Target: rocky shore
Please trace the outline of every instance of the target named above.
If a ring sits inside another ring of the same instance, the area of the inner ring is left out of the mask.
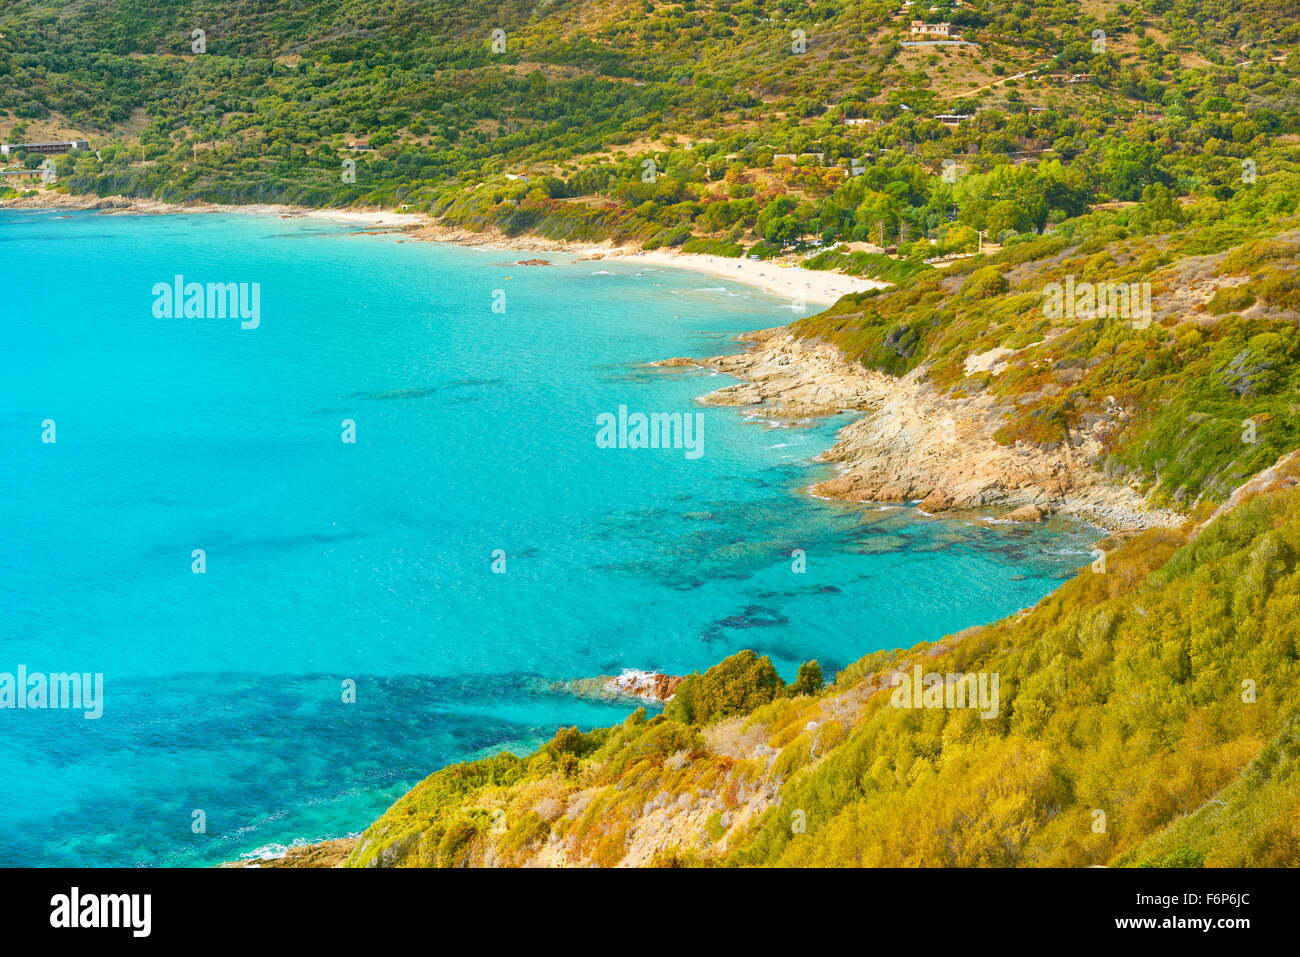
[[[808,419],[844,412],[862,412],[864,417],[840,430],[836,444],[819,458],[836,465],[839,475],[809,487],[814,497],[857,502],[917,502],[926,513],[980,509],[1005,509],[1004,521],[1040,521],[1057,512],[1092,523],[1116,533],[1156,526],[1178,527],[1187,519],[1179,513],[1148,507],[1136,489],[1107,480],[1092,464],[1101,455],[1103,438],[1120,420],[1103,418],[1075,436],[1073,443],[1049,450],[1026,445],[1002,446],[992,438],[1007,412],[987,393],[954,399],[922,381],[916,372],[898,379],[848,361],[830,344],[796,338],[784,326],[742,336],[752,346],[743,353],[700,360],[669,359],[656,364],[664,368],[702,367],[743,380],[700,398],[703,404],[743,407],[751,414],[786,420]]]
[[[662,705],[672,698],[683,677],[656,672],[631,669],[626,669],[617,676],[604,675],[555,683],[549,686],[549,690],[606,700],[613,699],[635,699],[652,705]]]
[[[286,848],[283,852],[272,856],[248,858],[222,864],[222,868],[328,868],[341,867],[356,845],[358,837],[347,837]]]

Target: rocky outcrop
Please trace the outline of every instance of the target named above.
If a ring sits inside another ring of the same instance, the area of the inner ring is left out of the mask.
[[[155,204],[122,196],[101,197],[90,195],[67,194],[49,190],[38,190],[34,195],[16,197],[0,202],[0,208],[17,209],[111,210],[134,209],[142,205],[146,207],[157,206],[161,208],[165,204]],[[140,211],[151,211],[147,208]]]
[[[1051,509],[1037,504],[1029,504],[1015,509],[1003,517],[1006,521],[1035,523],[1045,521],[1051,514]]]
[[[954,398],[923,381],[918,371],[898,379],[850,362],[831,344],[795,338],[783,327],[749,335],[753,347],[744,353],[691,362],[743,380],[700,398],[706,404],[746,407],[753,414],[782,419],[803,419],[850,411],[867,413],[840,431],[836,444],[820,458],[836,465],[840,474],[810,487],[815,496],[861,502],[917,502],[925,512],[994,508],[1020,510],[1015,521],[1040,521],[1052,512],[1066,513],[1116,531],[1158,526],[1175,527],[1186,521],[1180,513],[1148,508],[1135,489],[1109,481],[1093,466],[1102,454],[1105,435],[1122,423],[1123,410],[1112,409],[1056,448],[1000,444],[992,438],[1008,413],[989,393]],[[981,366],[1005,361],[1005,354],[981,357]]]
[[[626,669],[616,676],[605,675],[553,683],[548,686],[548,690],[588,697],[604,699],[636,699],[649,704],[663,704],[670,700],[684,678],[680,676],[634,669]]]
[[[754,348],[742,354],[698,360],[700,366],[740,378],[745,381],[718,390],[700,399],[707,405],[753,406],[752,412],[768,417],[786,419],[812,418],[848,411],[875,411],[885,402],[893,386],[891,377],[849,363],[838,350],[828,344],[793,338],[783,326],[747,335],[744,340],[754,343]]]
[[[672,368],[701,367],[700,360],[684,357],[673,357],[668,359],[660,360],[649,363],[652,367],[667,368]]]
[[[221,865],[227,868],[325,868],[342,867],[344,862],[355,847],[358,839],[354,836],[287,848],[282,853],[246,859]]]
[[[628,669],[607,681],[606,686],[610,691],[658,703],[664,703],[671,699],[684,678],[680,676],[670,675],[656,672],[640,671]]]

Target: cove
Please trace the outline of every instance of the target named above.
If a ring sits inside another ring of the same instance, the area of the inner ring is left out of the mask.
[[[7,610],[0,659],[38,671],[104,674],[103,717],[93,722],[70,710],[0,710],[6,747],[0,750],[0,865],[208,865],[283,845],[357,832],[432,769],[504,748],[531,749],[562,725],[597,726],[622,721],[634,704],[573,698],[554,683],[635,668],[679,674],[707,667],[743,647],[769,655],[786,679],[813,657],[830,673],[877,648],[911,646],[1030,606],[1086,561],[1094,531],[1067,524],[985,526],[896,508],[811,501],[801,490],[828,472],[812,463],[847,417],[786,429],[693,401],[729,379],[648,367],[650,360],[734,351],[734,334],[791,321],[789,302],[708,276],[555,254],[550,269],[519,269],[517,253],[403,241],[321,221],[237,215],[140,216],[0,211],[0,240],[16,259],[3,326],[0,417],[0,601]],[[261,324],[156,319],[147,291],[180,275],[259,285]],[[703,455],[598,447],[594,422],[619,408],[703,417]],[[44,420],[58,422],[58,443],[40,442]],[[341,441],[341,421],[355,422],[355,443]],[[194,550],[204,551],[204,574],[193,573]],[[190,829],[201,809],[207,830]]]

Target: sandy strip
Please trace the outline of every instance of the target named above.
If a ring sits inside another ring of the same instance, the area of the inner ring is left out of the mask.
[[[283,218],[305,218],[325,220],[366,227],[402,228],[421,226],[428,223],[428,218],[421,214],[402,213],[383,210],[366,210],[315,208],[270,204],[194,204],[178,206],[170,206],[166,204],[153,204],[124,210],[128,212],[158,212],[191,214],[198,213],[218,213],[260,215],[273,215]]]
[[[428,217],[422,214],[416,214],[385,211],[365,211],[322,209],[310,209],[299,212],[303,217],[329,220],[359,225],[390,227],[420,226],[428,223]]]
[[[532,236],[508,237],[496,232],[477,233],[442,226],[423,214],[397,212],[380,209],[331,209],[269,204],[169,204],[152,200],[117,197],[75,196],[43,191],[41,195],[1,203],[2,208],[93,209],[109,213],[168,214],[230,213],[328,220],[361,227],[404,230],[411,239],[530,252],[562,252],[658,267],[684,269],[757,288],[802,304],[830,305],[846,294],[887,287],[888,283],[831,272],[805,269],[794,264],[664,250],[645,251],[638,248],[551,240]]]
[[[798,266],[704,254],[622,249],[610,252],[610,258],[701,272],[727,280],[757,287],[774,294],[810,303],[830,304],[847,294],[888,287],[889,283],[849,276],[835,272],[806,269]]]
[[[403,228],[429,225],[429,218],[421,214],[395,212],[381,209],[345,209],[315,208],[277,204],[225,204],[203,203],[175,204],[154,200],[121,196],[102,197],[90,195],[63,194],[51,190],[29,197],[20,197],[0,202],[0,209],[88,210],[107,213],[161,215],[217,213],[277,216],[283,218],[311,218],[341,222],[361,226]]]

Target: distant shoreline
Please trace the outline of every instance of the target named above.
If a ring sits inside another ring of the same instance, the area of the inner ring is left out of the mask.
[[[174,204],[122,196],[104,197],[43,192],[35,196],[0,202],[0,209],[43,209],[86,210],[107,213],[160,215],[222,213],[320,219],[385,230],[399,230],[412,240],[533,252],[567,252],[580,256],[695,271],[810,305],[831,305],[844,295],[887,287],[889,283],[775,262],[660,249],[651,251],[608,243],[573,242],[537,236],[508,236],[498,231],[477,232],[444,225],[424,214],[396,212],[382,209],[331,209],[272,204]]]

